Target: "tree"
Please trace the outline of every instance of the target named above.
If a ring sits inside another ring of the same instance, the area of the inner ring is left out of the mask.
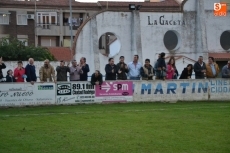
[[[20,60],[25,61],[29,59],[27,58],[34,58],[34,60],[38,61],[42,61],[46,59],[49,59],[50,61],[54,61],[55,59],[53,55],[49,52],[48,48],[31,46],[25,46],[25,41],[23,42],[15,38],[2,38],[4,39],[0,40],[0,57],[4,57],[2,58],[6,61],[15,61]]]

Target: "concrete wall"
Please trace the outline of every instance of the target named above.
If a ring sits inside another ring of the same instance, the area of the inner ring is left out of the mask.
[[[130,85],[126,87],[127,81],[104,82],[101,88],[98,86],[93,86],[88,82],[68,82],[48,83],[35,83],[35,85],[31,85],[30,83],[1,83],[0,90],[1,92],[0,97],[0,107],[5,106],[10,106],[43,105],[52,105],[71,104],[86,103],[84,104],[93,103],[110,103],[119,102],[123,103],[128,102],[156,102],[199,101],[207,101],[216,100],[229,101],[230,99],[229,92],[230,94],[230,80],[226,79],[205,79],[201,80],[188,80],[166,81],[129,81]],[[123,96],[119,96],[118,93],[122,93]],[[133,85],[133,90],[131,88],[127,88]],[[121,88],[117,90],[119,84]],[[111,94],[115,94],[112,96],[107,96]],[[116,90],[112,89],[116,86]]]

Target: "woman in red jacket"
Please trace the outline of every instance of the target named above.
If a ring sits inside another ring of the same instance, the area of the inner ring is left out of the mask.
[[[25,75],[26,77],[25,72],[25,67],[24,69],[22,61],[18,61],[18,66],[19,67],[15,68],[14,72],[14,76],[16,80],[16,82],[24,82],[24,78],[26,78]]]

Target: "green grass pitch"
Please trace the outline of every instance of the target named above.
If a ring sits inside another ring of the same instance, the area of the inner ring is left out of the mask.
[[[230,102],[185,102],[176,104],[164,103],[140,103],[118,104],[103,105],[97,104],[69,106],[57,106],[14,108],[0,108],[0,153],[181,153],[230,153]]]

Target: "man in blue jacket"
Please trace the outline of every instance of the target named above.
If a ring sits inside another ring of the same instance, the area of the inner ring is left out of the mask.
[[[33,58],[29,58],[29,62],[25,68],[25,72],[27,77],[26,80],[26,81],[31,83],[32,84],[37,81],[36,72],[34,64],[34,59]]]

